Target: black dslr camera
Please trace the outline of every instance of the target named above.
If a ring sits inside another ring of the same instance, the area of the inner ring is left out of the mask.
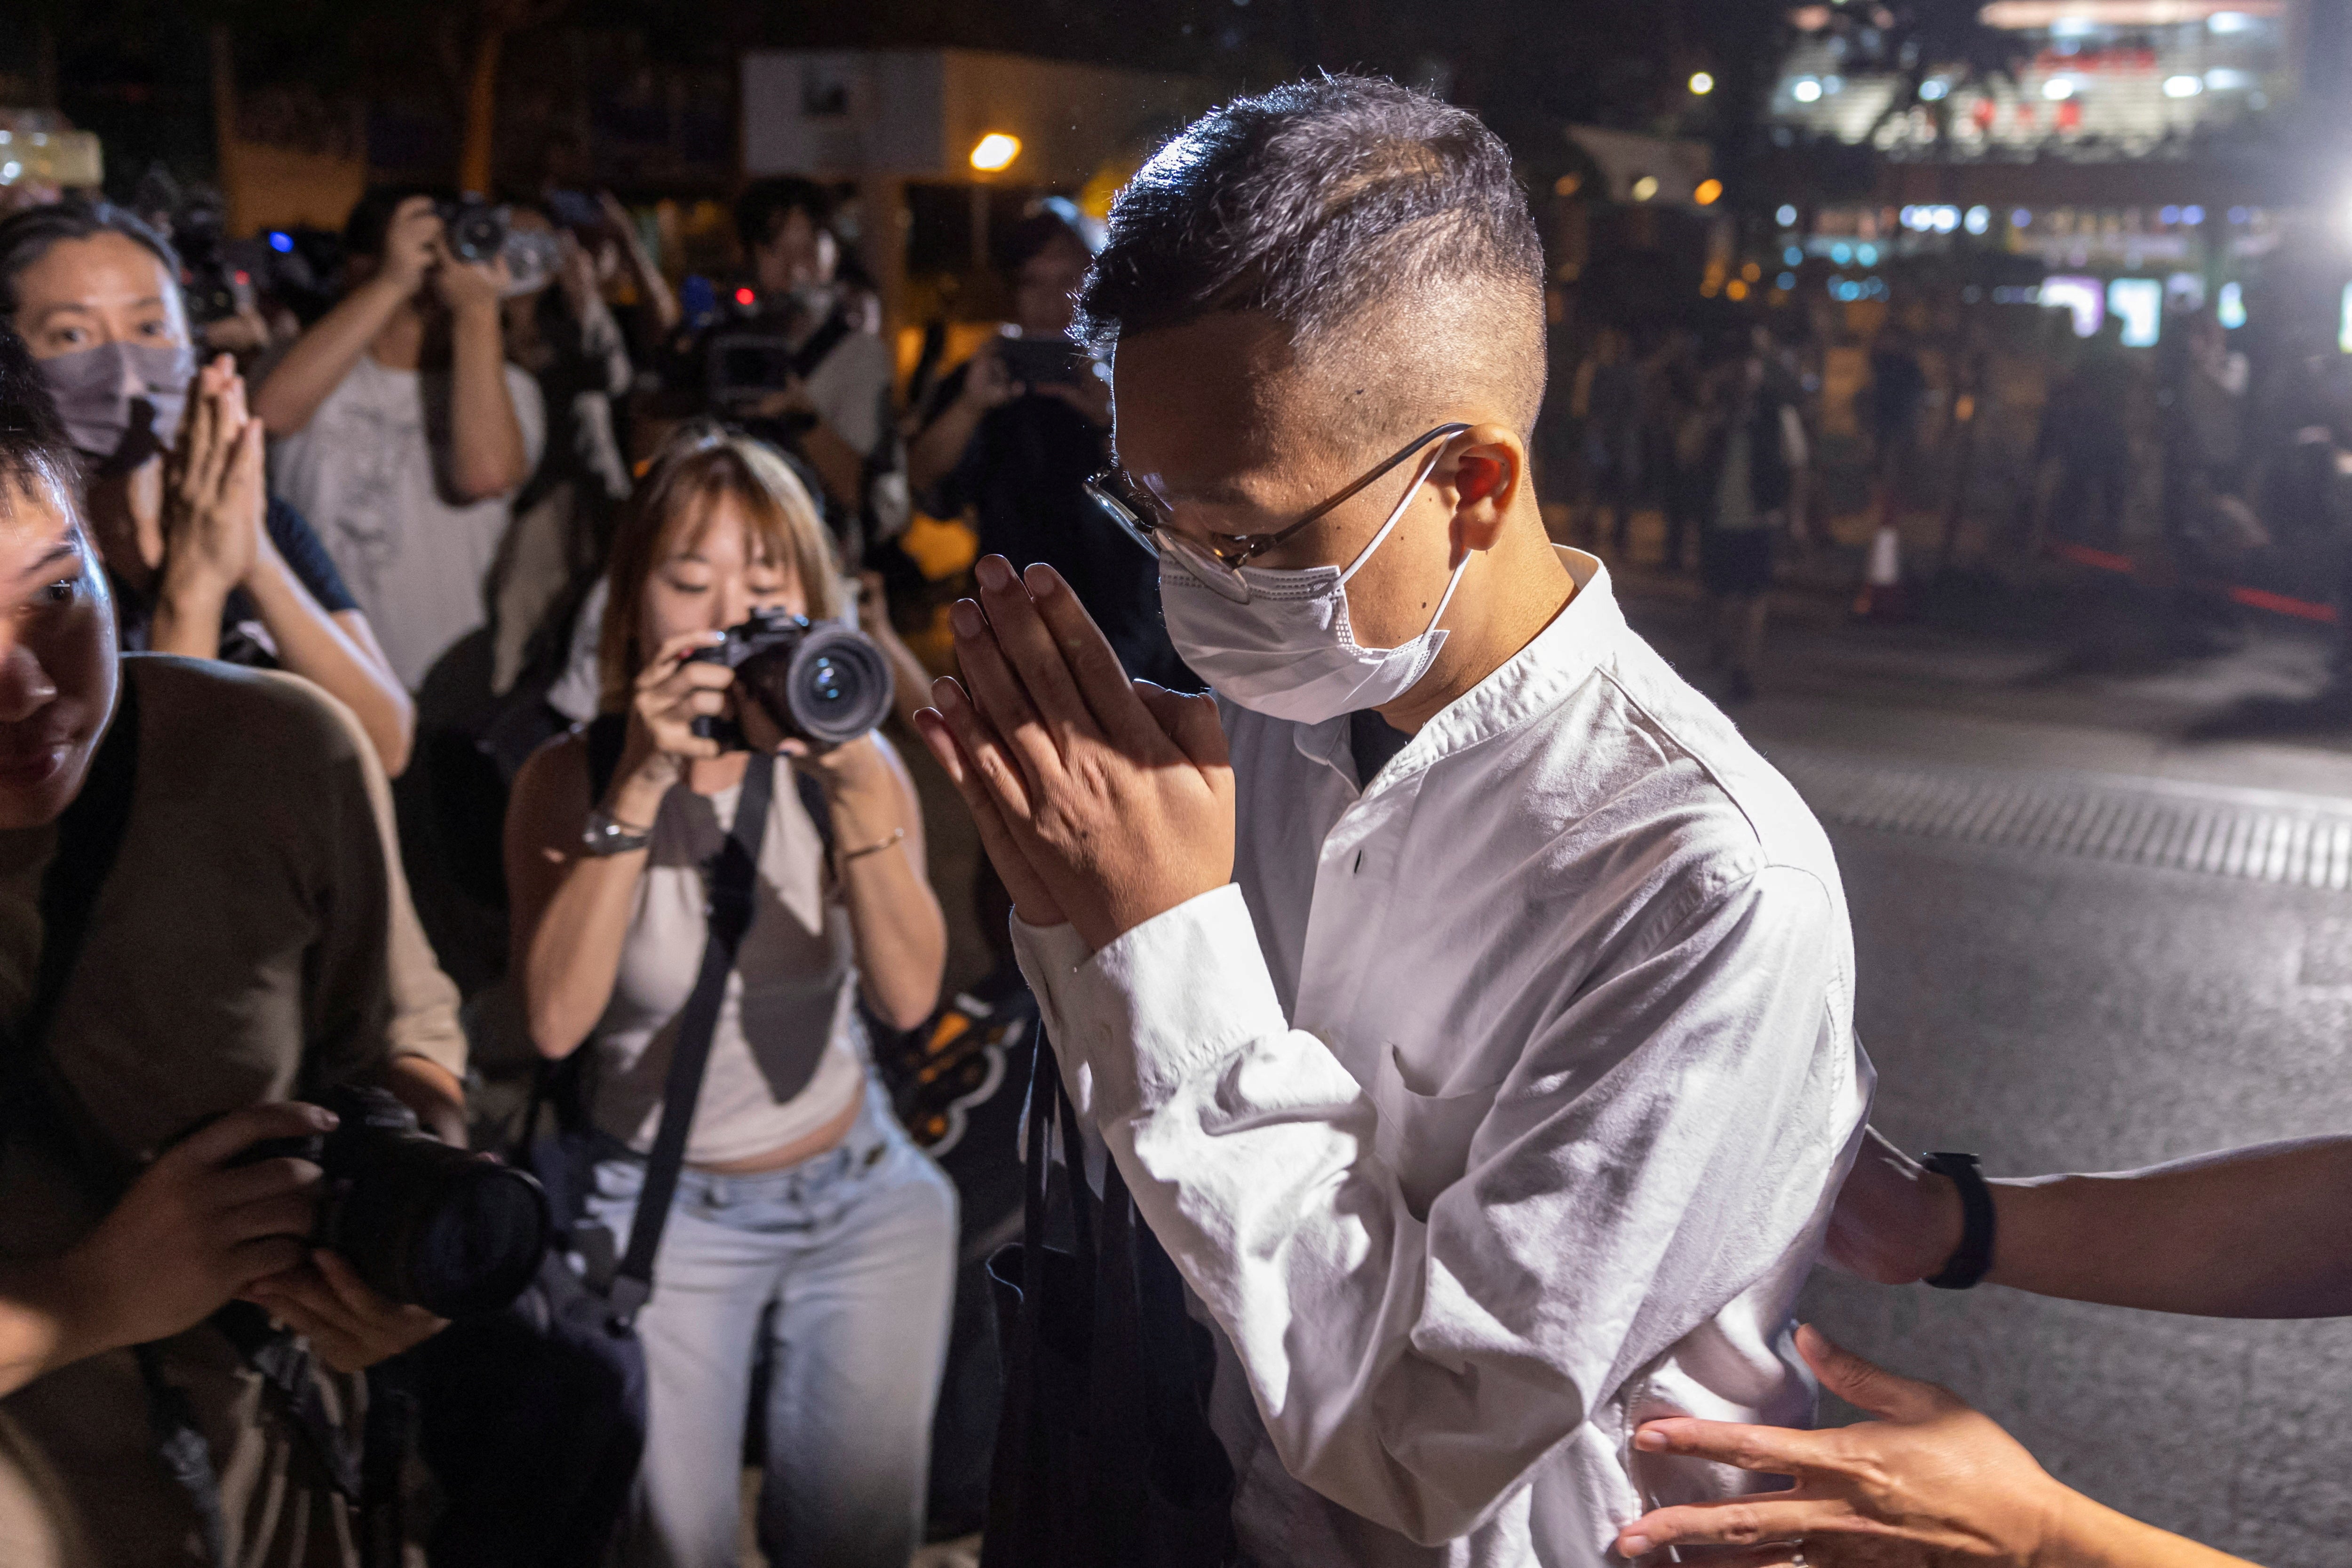
[[[691,660],[721,664],[735,669],[737,690],[757,702],[786,736],[822,745],[838,745],[870,732],[888,711],[892,692],[891,676],[881,651],[860,633],[835,622],[814,623],[782,609],[758,609],[744,623],[726,630],[724,643],[690,655]],[[693,731],[730,750],[750,749],[740,724],[713,716],[695,719]]]
[[[510,1303],[535,1277],[553,1229],[549,1200],[531,1175],[431,1138],[402,1101],[383,1089],[346,1086],[318,1099],[341,1118],[334,1131],[311,1137],[266,1141],[245,1152],[240,1164],[289,1156],[319,1163],[326,1179],[311,1244],[337,1251],[380,1295],[450,1318],[495,1310]]]

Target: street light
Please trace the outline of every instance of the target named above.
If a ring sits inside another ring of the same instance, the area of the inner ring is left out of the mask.
[[[1710,73],[1703,70],[1694,73],[1690,78],[1688,83],[1689,89],[1694,95],[1704,96],[1711,92],[1716,85],[1716,80]]]
[[[1724,190],[1723,183],[1719,179],[1710,178],[1700,183],[1693,191],[1693,199],[1696,204],[1702,206],[1711,205],[1722,197]]]
[[[1019,156],[1022,145],[1020,139],[1008,133],[992,132],[983,135],[973,146],[969,156],[971,166],[977,171],[987,173],[1002,172]]]

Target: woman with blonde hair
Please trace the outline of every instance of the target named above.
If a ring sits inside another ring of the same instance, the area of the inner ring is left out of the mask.
[[[599,1159],[587,1213],[625,1250],[679,1024],[708,937],[709,864],[727,842],[740,799],[768,794],[754,907],[723,994],[677,1186],[655,1260],[653,1297],[635,1320],[648,1369],[648,1438],[621,1547],[626,1564],[733,1564],[738,1558],[740,1452],[759,1339],[766,1334],[772,1358],[758,1534],[772,1565],[902,1565],[919,1541],[931,1415],[949,1327],[956,1235],[953,1189],[894,1121],[887,1096],[872,1084],[857,1000],[896,1027],[919,1025],[933,1007],[945,956],[944,921],[925,876],[918,799],[901,762],[877,734],[824,751],[782,738],[725,666],[689,658],[761,607],[830,618],[844,603],[838,570],[811,498],[772,448],[705,426],[680,432],[657,455],[614,542],[600,657],[605,716],[543,746],[519,773],[506,830],[515,952],[534,1045],[550,1059],[590,1047],[583,1101],[611,1157]],[[697,718],[733,720],[752,748],[732,752],[695,732]]]

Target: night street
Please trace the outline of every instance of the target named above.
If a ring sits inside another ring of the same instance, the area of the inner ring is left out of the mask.
[[[1880,1074],[1874,1122],[1904,1147],[1977,1150],[1990,1175],[2125,1168],[2252,1141],[2333,1133],[2352,1123],[2346,1029],[2352,1025],[2352,900],[2336,866],[2282,865],[2277,879],[2108,858],[2107,834],[2069,835],[2060,810],[2042,813],[2047,842],[2034,845],[2032,806],[1975,813],[1995,841],[1943,836],[1965,826],[1958,810],[1916,810],[1898,831],[1843,824],[1839,805],[1867,805],[1854,781],[1947,789],[1957,803],[2002,791],[2105,805],[2228,828],[2248,819],[2352,824],[2352,731],[2306,733],[2292,745],[2193,742],[2183,737],[2254,693],[2284,694],[2317,679],[2322,639],[2272,623],[2230,659],[2100,678],[2049,679],[2053,650],[1948,626],[1853,626],[1827,604],[1797,597],[1784,605],[1765,697],[1741,716],[1768,755],[1796,778],[1831,829],[1851,903],[1858,961],[1857,1024]],[[2221,1322],[2076,1305],[1990,1287],[1968,1294],[1882,1288],[1817,1272],[1802,1310],[1842,1342],[1904,1373],[1944,1383],[2002,1422],[2061,1478],[2103,1501],[2262,1563],[2313,1568],[2340,1563],[2352,1530],[2352,1487],[2341,1464],[2342,1412],[2352,1400],[2352,1323]],[[1688,607],[1654,589],[1631,613],[1671,656],[1694,655]],[[2139,844],[2161,853],[2162,821]]]

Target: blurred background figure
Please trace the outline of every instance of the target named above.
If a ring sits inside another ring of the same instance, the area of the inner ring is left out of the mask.
[[[1582,428],[1583,496],[1587,510],[1587,536],[1598,549],[1604,544],[1616,554],[1623,554],[1642,481],[1643,417],[1642,376],[1628,332],[1613,325],[1601,328],[1592,351],[1578,367],[1570,403],[1571,416]],[[1605,510],[1611,519],[1605,536],[1600,518]]]
[[[1003,331],[941,379],[920,414],[908,449],[908,475],[926,511],[940,517],[973,516],[980,552],[1055,565],[1104,630],[1130,675],[1177,689],[1198,689],[1169,642],[1160,614],[1157,563],[1106,520],[1085,492],[1085,482],[1110,466],[1110,389],[1098,363],[1069,338],[1075,295],[1094,257],[1091,227],[1066,201],[1042,204],[1006,240],[1003,255],[1014,314]]]

